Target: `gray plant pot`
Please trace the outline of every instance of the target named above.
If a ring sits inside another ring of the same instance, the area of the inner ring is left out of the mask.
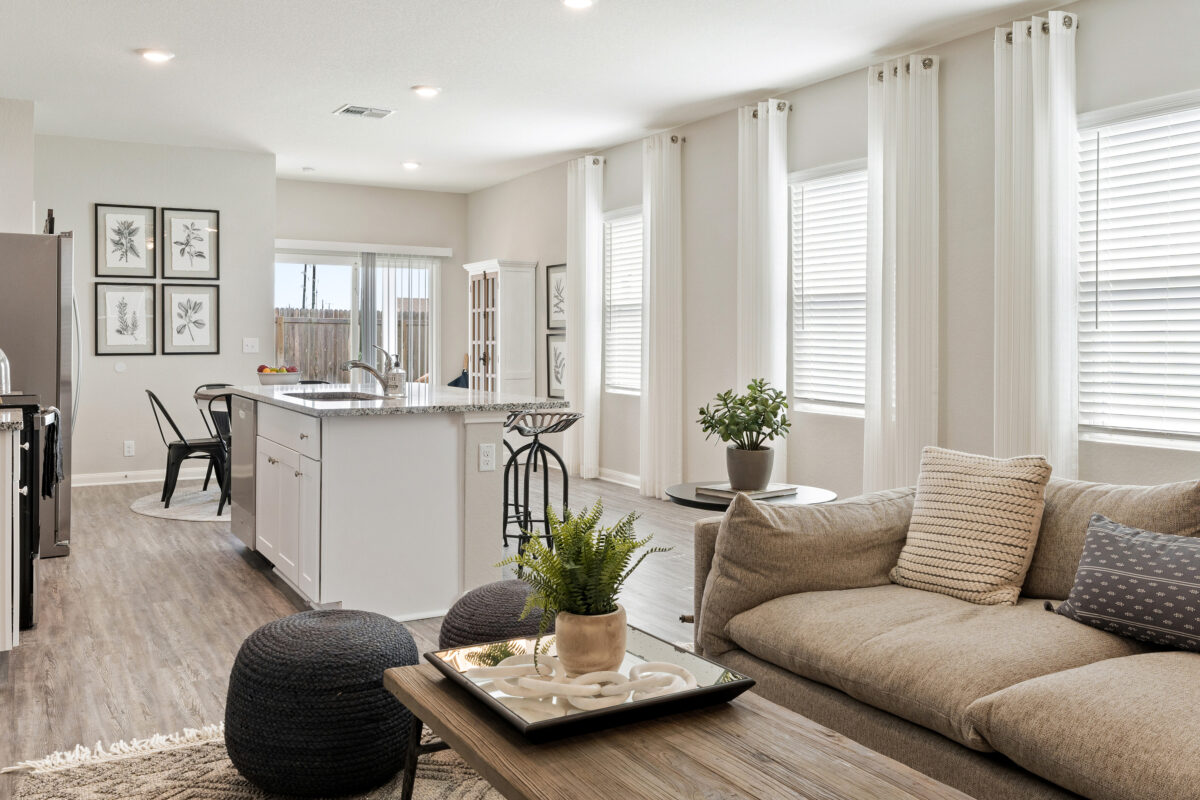
[[[769,485],[773,463],[773,449],[765,447],[759,450],[744,450],[729,445],[726,452],[727,469],[731,488],[740,491],[757,491],[765,489]]]

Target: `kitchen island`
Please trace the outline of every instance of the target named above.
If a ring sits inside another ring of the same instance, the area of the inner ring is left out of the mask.
[[[253,386],[215,390],[231,394],[233,530],[245,544],[270,560],[279,576],[316,608],[362,608],[405,621],[442,615],[462,592],[500,578],[502,487],[504,461],[503,423],[513,410],[565,408],[565,401],[409,383],[407,398],[385,397],[377,383],[366,384]]]

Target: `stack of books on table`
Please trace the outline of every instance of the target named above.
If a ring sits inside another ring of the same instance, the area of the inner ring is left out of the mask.
[[[698,486],[695,490],[696,495],[730,500],[739,493],[747,495],[751,499],[755,500],[795,495],[798,489],[797,485],[778,483],[769,484],[765,489],[755,491],[733,490],[728,482],[707,486]]]

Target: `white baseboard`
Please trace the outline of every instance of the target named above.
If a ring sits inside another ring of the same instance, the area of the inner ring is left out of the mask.
[[[640,489],[640,476],[606,468],[600,468],[599,473],[599,479],[635,489]]]
[[[165,475],[165,469],[120,472],[98,473],[77,473],[72,475],[72,487],[135,483],[163,482]],[[206,471],[206,466],[181,468],[179,475],[179,480],[203,479]]]

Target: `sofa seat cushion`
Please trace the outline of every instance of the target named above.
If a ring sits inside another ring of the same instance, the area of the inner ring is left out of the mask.
[[[1028,679],[1106,659],[1146,652],[1148,646],[1079,624],[1044,609],[1039,601],[1023,599],[1014,606],[981,606],[944,595],[893,585],[868,588],[793,594],[764,603],[731,619],[726,630],[731,639],[751,654],[805,677],[836,688],[859,700],[940,733],[973,749],[984,751],[993,749],[967,718],[967,707],[975,700]]]
[[[1196,742],[1200,741],[1200,716],[1194,712],[1200,704],[1200,654],[1181,652],[1156,652],[1100,662],[1026,681],[977,700],[968,708],[968,717],[996,749],[1033,773],[1094,800],[1195,800],[1200,784],[1200,760],[1196,759]]]

